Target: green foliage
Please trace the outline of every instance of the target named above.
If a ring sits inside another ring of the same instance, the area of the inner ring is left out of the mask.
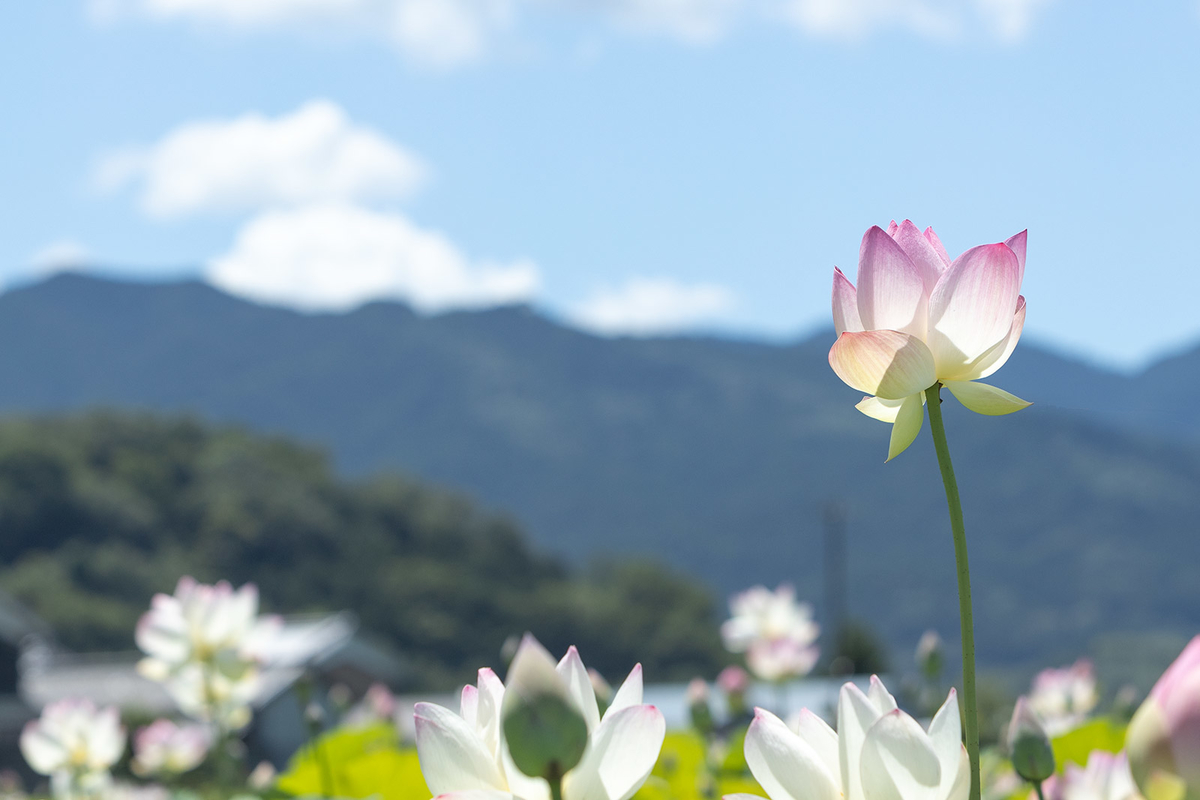
[[[1072,763],[1082,766],[1086,765],[1089,755],[1096,750],[1113,753],[1119,752],[1124,746],[1125,726],[1104,716],[1090,721],[1075,729],[1051,740],[1059,772],[1061,772],[1065,764]]]
[[[429,800],[431,794],[422,779],[416,750],[399,748],[391,728],[379,725],[363,729],[338,729],[320,738],[315,746],[306,747],[297,754],[276,783],[277,791],[295,796],[329,796],[349,798],[363,798],[375,795],[384,800]],[[700,800],[741,792],[763,795],[762,791],[745,770],[744,765],[718,768],[714,773],[708,766],[705,741],[691,732],[672,732],[667,735],[659,760],[646,784],[635,796],[635,800]],[[325,794],[319,757],[322,752],[328,760],[334,786],[331,794]],[[739,738],[735,745],[740,753],[741,743]],[[732,748],[736,743],[731,741],[725,747]]]
[[[424,782],[415,750],[400,748],[394,729],[387,725],[379,724],[361,728],[341,728],[320,737],[315,744],[304,748],[294,755],[285,772],[278,778],[275,787],[278,791],[295,796],[359,798],[377,796],[382,800],[429,800],[431,793]],[[326,786],[325,765],[331,786]]]
[[[411,663],[414,687],[445,688],[470,680],[480,665],[501,667],[499,654],[506,637],[532,630],[554,653],[576,643],[589,664],[616,679],[640,660],[656,681],[715,673],[724,662],[712,600],[700,586],[651,564],[606,565],[578,576],[553,559],[532,551],[512,521],[483,513],[463,498],[394,475],[353,483],[336,479],[322,453],[284,440],[177,419],[98,413],[76,418],[8,421],[0,424],[0,584],[48,621],[66,645],[80,649],[130,649],[134,625],[155,592],[172,590],[179,575],[191,574],[203,581],[257,582],[268,610],[291,612],[351,609],[368,631],[393,644]]]

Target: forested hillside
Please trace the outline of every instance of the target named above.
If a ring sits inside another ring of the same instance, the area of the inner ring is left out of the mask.
[[[326,448],[340,475],[363,476],[394,469],[459,490],[516,518],[539,548],[581,565],[600,555],[656,559],[703,581],[719,596],[758,582],[794,581],[801,595],[819,604],[825,594],[823,508],[834,502],[846,513],[849,613],[870,622],[902,653],[931,625],[950,637],[957,629],[957,602],[944,499],[927,431],[904,456],[884,465],[889,429],[853,410],[861,396],[838,381],[826,362],[831,333],[787,344],[686,337],[608,339],[577,331],[524,306],[422,316],[397,303],[373,303],[342,314],[304,314],[246,303],[198,282],[150,285],[63,275],[0,297],[0,410],[21,414],[108,406],[180,413],[289,436]],[[1200,561],[1200,448],[1184,425],[1159,432],[1187,410],[1187,364],[1148,370],[1136,380],[1055,356],[1025,341],[993,381],[1036,404],[1010,417],[981,418],[946,400],[947,426],[966,506],[981,658],[985,664],[1065,662],[1088,650],[1099,633],[1154,631],[1186,636],[1200,629],[1200,587],[1190,566]]]
[[[556,652],[577,643],[594,666],[617,679],[640,660],[654,680],[686,679],[700,672],[710,674],[723,663],[714,604],[705,588],[646,562],[594,567],[583,575],[532,549],[514,522],[482,511],[463,498],[393,475],[348,483],[333,476],[323,454],[287,441],[187,421],[105,414],[68,419],[12,420],[0,424],[0,583],[48,621],[69,648],[131,649],[133,626],[155,591],[170,591],[182,573],[206,580],[256,581],[268,611],[353,610],[367,630],[398,649],[413,667],[413,686],[444,688],[468,678],[478,666],[497,663],[505,637],[531,630]]]

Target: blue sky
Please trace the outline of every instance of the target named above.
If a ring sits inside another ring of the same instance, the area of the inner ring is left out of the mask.
[[[0,100],[7,111],[0,133],[0,278],[10,284],[72,263],[146,279],[200,274],[244,296],[311,309],[344,308],[373,296],[399,296],[429,310],[526,298],[567,319],[608,332],[701,329],[781,338],[828,325],[832,266],[852,272],[863,230],[896,217],[934,226],[952,253],[1030,228],[1027,336],[1102,363],[1130,367],[1200,339],[1200,252],[1194,243],[1200,218],[1200,13],[1198,0],[1144,4],[1050,0],[57,0],[0,7]]]

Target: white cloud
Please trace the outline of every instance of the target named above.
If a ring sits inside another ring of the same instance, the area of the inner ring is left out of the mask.
[[[389,41],[414,62],[435,67],[448,67],[477,60],[486,52],[492,40],[510,26],[518,0],[90,0],[94,18],[109,22],[129,13],[163,21],[183,21],[247,32],[281,27],[316,36],[326,33]]]
[[[471,260],[442,234],[417,227],[405,217],[343,205],[324,205],[291,210],[267,212],[251,220],[240,232],[230,252],[212,261],[207,276],[215,286],[254,300],[314,310],[344,310],[375,298],[402,298],[421,310],[493,305],[530,299],[540,287],[538,267],[526,259],[505,263]]]
[[[745,0],[567,0],[570,4],[582,10],[599,7],[621,26],[650,33],[664,33],[686,41],[701,43],[711,42],[723,36],[750,6]]]
[[[409,196],[421,185],[427,170],[415,155],[376,132],[353,124],[339,106],[326,101],[311,101],[293,113],[272,120],[254,112],[231,120],[195,121],[180,126],[151,147],[112,153],[101,161],[94,177],[99,187],[109,190],[136,184],[142,209],[152,216],[166,217],[205,212],[251,210],[269,206],[339,201],[358,201]]]
[[[713,284],[684,284],[669,278],[634,278],[615,288],[609,287],[599,290],[575,309],[571,315],[581,326],[602,333],[650,334],[683,330],[721,317],[735,306],[735,298],[728,288]]]
[[[947,38],[956,34],[960,27],[959,8],[962,2],[927,2],[923,0],[787,0],[784,11],[785,17],[810,35],[832,38],[860,38],[883,28],[902,27],[933,38]]]
[[[29,262],[29,266],[35,275],[46,275],[67,270],[80,270],[86,268],[92,257],[89,251],[77,242],[69,240],[65,240],[52,243],[42,248],[32,256]]]
[[[1040,8],[1049,4],[1052,0],[976,0],[980,12],[990,24],[996,35],[1003,41],[1012,42],[1021,40],[1028,34],[1037,12]]]
[[[518,22],[543,12],[564,10],[604,20],[621,29],[662,34],[696,44],[717,41],[742,22],[783,21],[816,38],[858,39],[886,29],[904,28],[930,38],[947,39],[980,27],[1003,42],[1017,41],[1027,34],[1038,10],[1054,0],[90,0],[99,16],[112,17],[131,12],[163,20],[180,19],[243,30],[285,27],[312,32],[332,30],[390,42],[412,61],[436,67],[451,67],[479,60],[495,47],[498,40],[519,29]]]

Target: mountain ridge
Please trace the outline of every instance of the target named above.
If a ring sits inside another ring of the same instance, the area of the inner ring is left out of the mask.
[[[602,338],[564,326],[525,306],[422,316],[396,302],[369,303],[345,314],[307,314],[243,302],[199,282],[144,285],[63,275],[0,297],[0,411],[45,413],[111,405],[201,416],[301,438],[327,448],[348,474],[397,469],[461,489],[517,516],[539,544],[577,560],[610,555],[650,555],[700,576],[721,593],[759,582],[793,581],[809,599],[821,597],[821,510],[833,501],[848,515],[850,610],[883,626],[893,644],[913,641],[930,624],[947,634],[957,629],[946,513],[929,436],[885,467],[887,427],[853,410],[859,396],[832,376],[825,357],[833,332],[782,345],[700,336]],[[982,657],[998,662],[1055,653],[1069,659],[1103,629],[1200,628],[1200,593],[1184,567],[1200,560],[1194,521],[1200,514],[1200,453],[1187,422],[1157,409],[1187,387],[1158,391],[1154,368],[1127,378],[1023,344],[993,381],[1037,405],[1015,416],[984,420],[947,401],[947,417],[971,538]],[[1186,380],[1190,363],[1185,354],[1161,379]],[[1129,587],[1155,586],[1153,597]]]

